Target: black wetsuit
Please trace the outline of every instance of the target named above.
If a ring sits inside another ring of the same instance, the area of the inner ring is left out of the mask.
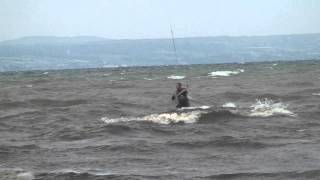
[[[176,100],[175,99],[177,96],[178,104],[175,106],[178,108],[185,107],[189,107],[190,105],[188,97],[188,93],[187,89],[183,88],[180,88],[182,89],[176,91],[174,95],[172,96],[172,100]]]

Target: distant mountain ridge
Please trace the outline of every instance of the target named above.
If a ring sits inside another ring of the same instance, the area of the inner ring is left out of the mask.
[[[8,44],[6,43],[15,44],[24,44],[47,43],[51,44],[56,43],[80,43],[91,42],[112,41],[140,41],[151,40],[155,41],[160,40],[171,40],[171,38],[163,38],[131,39],[112,39],[103,37],[95,36],[24,36],[24,37],[8,40],[0,41],[0,44]],[[206,36],[175,38],[176,39],[245,39],[243,38],[259,39],[282,38],[314,38],[312,37],[318,38],[320,37],[320,33],[312,33],[308,34],[290,34],[270,35],[248,36]]]
[[[171,39],[123,39],[117,40],[91,36],[58,37],[50,36],[35,36],[0,42],[0,71],[22,70],[45,69],[63,69],[104,67],[125,65],[130,66],[143,66],[156,65],[185,64],[222,63],[235,62],[293,60],[320,59],[320,34],[301,34],[299,35],[283,35],[261,36],[236,36],[202,37],[176,38],[177,51],[179,59],[177,61],[174,55]]]

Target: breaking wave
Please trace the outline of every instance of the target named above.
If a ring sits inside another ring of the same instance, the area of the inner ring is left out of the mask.
[[[254,117],[268,117],[278,115],[291,116],[295,116],[295,114],[287,109],[288,105],[286,105],[280,102],[275,103],[274,101],[266,98],[264,100],[260,100],[258,99],[255,104],[251,105],[251,110],[249,116]]]
[[[236,108],[237,107],[235,103],[229,102],[224,104],[221,106],[224,108]]]
[[[113,119],[106,117],[101,118],[101,120],[108,124],[113,123],[125,122],[134,121],[143,121],[156,123],[161,124],[181,123],[195,123],[200,117],[202,113],[206,113],[202,111],[192,111],[190,112],[175,112],[169,113],[153,114],[142,117],[129,117],[113,118]]]
[[[181,110],[193,110],[200,109],[204,110],[209,109],[212,107],[210,106],[201,106],[199,107],[182,107]]]
[[[31,180],[35,179],[33,172],[25,171],[22,169],[18,168],[15,168],[11,169],[0,169],[0,179],[10,180]]]
[[[312,93],[312,95],[316,96],[320,96],[320,93]]]
[[[47,172],[41,173],[37,175],[37,179],[39,180],[46,179],[44,180],[53,179],[74,179],[81,180],[88,179],[92,180],[111,179],[163,179],[161,178],[168,179],[172,179],[172,175],[163,175],[159,176],[155,175],[146,175],[134,174],[132,173],[128,175],[129,174],[116,174],[99,170],[98,171],[90,170],[80,170],[82,171],[74,170],[70,169],[70,170]]]
[[[249,107],[252,109],[241,109],[236,107],[235,103],[227,103],[221,106],[223,108],[213,108],[209,106],[194,107],[190,107],[179,109],[175,112],[159,113],[152,114],[141,117],[126,117],[114,118],[102,117],[101,120],[108,124],[123,122],[138,121],[150,122],[159,124],[163,124],[188,123],[195,123],[198,121],[202,121],[202,122],[215,120],[218,119],[248,118],[253,117],[258,117],[283,116],[295,116],[294,113],[287,109],[288,105],[265,98],[266,99],[260,100],[258,99],[254,104]]]
[[[244,72],[244,71],[243,69],[239,69],[235,71],[216,71],[208,73],[208,76],[212,77],[227,76],[236,75],[240,73],[240,72]]]
[[[185,76],[180,76],[173,75],[166,77],[169,79],[180,80],[185,78]]]
[[[219,174],[199,177],[199,178],[204,179],[253,179],[316,179],[318,178],[320,174],[320,170],[315,169],[317,170],[293,171],[289,171],[269,172],[244,172],[224,174]]]

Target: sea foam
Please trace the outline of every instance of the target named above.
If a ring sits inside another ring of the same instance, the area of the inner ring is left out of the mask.
[[[222,105],[223,108],[235,108],[238,107],[234,104],[236,103],[229,102]]]
[[[254,117],[268,117],[276,115],[282,115],[291,116],[295,116],[295,114],[287,109],[288,105],[286,105],[280,102],[276,103],[269,99],[265,98],[264,100],[256,100],[256,103],[250,106],[252,108],[250,112],[249,116]]]
[[[151,114],[146,116],[140,117],[127,117],[115,118],[111,118],[105,117],[101,118],[102,121],[108,124],[123,122],[136,121],[142,121],[151,122],[155,123],[160,124],[182,123],[195,123],[201,116],[201,114],[205,113],[205,112],[197,110],[198,111],[184,112],[175,112],[169,113]]]
[[[79,168],[75,169],[63,169],[51,171],[50,173],[57,174],[66,174],[70,173],[79,174],[88,174],[98,176],[104,176],[113,174],[110,172],[106,172],[106,170],[100,169],[86,169]]]
[[[201,110],[209,109],[212,107],[210,106],[200,106],[198,107],[183,107],[179,110],[190,110],[203,109]]]
[[[20,180],[33,180],[34,178],[34,176],[32,172],[23,172],[21,174],[20,172],[17,176],[17,179]]]
[[[227,76],[236,75],[240,73],[240,72],[244,72],[244,71],[243,69],[239,69],[235,71],[216,71],[208,73],[208,76],[212,77]]]
[[[172,79],[177,80],[183,79],[186,77],[184,76],[180,76],[172,75],[167,77],[168,79]]]

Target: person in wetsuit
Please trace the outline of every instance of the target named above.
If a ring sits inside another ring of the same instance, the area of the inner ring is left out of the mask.
[[[173,100],[177,99],[178,103],[176,106],[178,108],[187,107],[191,106],[190,105],[188,97],[188,92],[186,88],[183,88],[181,83],[177,83],[176,86],[176,91],[172,97],[172,101]]]

